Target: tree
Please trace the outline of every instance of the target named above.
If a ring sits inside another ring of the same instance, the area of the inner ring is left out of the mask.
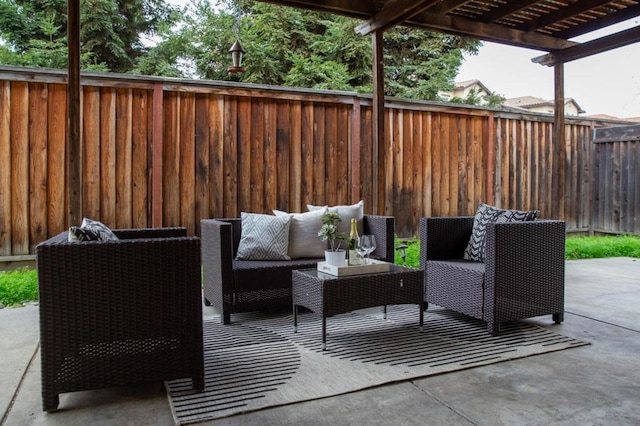
[[[152,37],[162,25],[175,22],[177,17],[175,8],[166,4],[164,0],[81,0],[81,64],[83,69],[88,69],[119,72],[127,72],[134,69],[138,60],[146,54],[148,49],[142,42],[142,37]],[[66,67],[67,59],[67,0],[3,0],[0,4],[0,40],[5,41],[0,49],[0,59],[4,64],[62,68]]]
[[[450,99],[449,102],[453,103],[457,103],[470,105],[483,106],[498,107],[502,105],[505,100],[503,96],[494,92],[490,94],[486,95],[481,95],[476,88],[474,88],[463,98],[457,96]]]
[[[370,37],[359,36],[354,30],[359,21],[345,17],[245,0],[227,0],[218,4],[206,0],[193,0],[183,26],[169,36],[157,49],[166,49],[169,42],[178,40],[182,53],[174,57],[174,63],[191,64],[190,76],[220,80],[235,80],[265,84],[370,92],[372,87],[372,58]],[[437,91],[451,87],[461,64],[463,52],[476,53],[481,42],[454,36],[427,32],[405,27],[395,27],[384,33],[385,79],[386,95],[419,99],[437,100]],[[226,70],[230,63],[228,49],[238,35],[246,51],[243,64],[247,70],[244,75],[230,76]]]

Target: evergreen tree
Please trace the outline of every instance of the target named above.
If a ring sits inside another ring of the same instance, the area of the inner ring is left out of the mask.
[[[152,37],[162,25],[174,22],[177,18],[175,8],[169,6],[162,0],[81,0],[81,65],[84,70],[88,69],[119,72],[127,72],[133,69],[138,59],[147,53],[147,49],[142,42],[142,37]],[[0,60],[5,64],[46,67],[65,68],[67,63],[67,0],[3,0],[0,4]]]

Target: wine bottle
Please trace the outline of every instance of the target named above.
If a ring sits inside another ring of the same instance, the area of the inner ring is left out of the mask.
[[[350,234],[348,244],[348,265],[359,265],[361,262],[358,254],[356,251],[356,246],[358,238],[357,221],[355,218],[351,218],[351,223]]]

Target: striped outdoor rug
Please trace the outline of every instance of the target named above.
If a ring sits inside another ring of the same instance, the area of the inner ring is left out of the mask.
[[[430,307],[426,313],[424,331],[419,330],[417,305],[389,306],[388,318],[384,320],[380,309],[369,309],[335,316],[327,319],[327,351],[321,351],[321,320],[311,312],[299,315],[298,333],[293,334],[293,317],[284,313],[256,313],[233,316],[234,324],[223,326],[216,319],[204,322],[205,368],[205,392],[193,393],[190,380],[174,380],[167,383],[170,405],[177,424],[188,424],[266,408],[346,393],[393,382],[429,376],[588,344],[524,322],[518,322],[505,326],[499,337],[489,335],[484,323],[447,310]]]

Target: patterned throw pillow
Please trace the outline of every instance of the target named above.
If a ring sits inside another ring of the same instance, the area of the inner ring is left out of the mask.
[[[324,256],[324,252],[327,247],[327,243],[320,240],[317,233],[322,225],[322,217],[327,210],[325,207],[320,209],[308,212],[300,213],[289,213],[278,210],[273,210],[274,215],[283,217],[290,216],[291,220],[289,232],[289,239],[288,254],[291,259],[301,258],[319,258]]]
[[[524,221],[531,221],[536,219],[540,212],[536,210],[526,211],[500,209],[483,203],[480,203],[475,214],[471,236],[464,253],[464,259],[481,262],[485,262],[485,246],[486,228],[487,224],[495,222],[500,223]]]
[[[241,224],[242,228],[240,241],[236,257],[237,260],[288,260],[292,259],[288,256],[289,234],[289,230],[291,217],[288,215],[281,217],[263,214],[256,214],[241,212]]]
[[[68,237],[68,242],[89,241],[112,241],[119,240],[118,238],[107,226],[100,222],[85,217],[80,227],[73,226],[69,228]]]
[[[88,241],[99,241],[99,235],[90,230],[75,226],[72,226],[69,228],[68,239],[69,242]]]
[[[336,213],[340,216],[341,220],[337,225],[339,230],[347,235],[350,235],[350,226],[351,218],[356,218],[359,236],[364,234],[363,226],[364,208],[364,201],[362,200],[357,203],[352,205],[345,205],[329,206],[327,211]],[[307,205],[308,210],[311,211],[317,210],[328,206],[323,206]]]

